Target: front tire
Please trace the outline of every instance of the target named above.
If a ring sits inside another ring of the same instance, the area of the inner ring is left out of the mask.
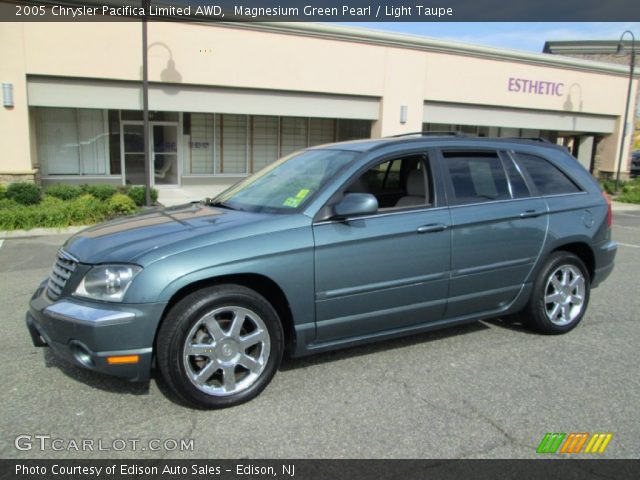
[[[534,329],[545,334],[560,334],[568,332],[577,326],[586,311],[590,295],[590,276],[582,260],[574,254],[563,251],[551,253],[543,266],[534,284],[532,295],[525,312],[530,326]]]
[[[223,408],[237,405],[253,399],[264,389],[274,376],[280,364],[284,347],[284,336],[281,323],[276,312],[268,301],[256,292],[240,285],[221,285],[203,289],[186,296],[174,305],[167,315],[158,333],[156,348],[157,362],[160,371],[168,386],[182,399],[188,403],[201,408]]]

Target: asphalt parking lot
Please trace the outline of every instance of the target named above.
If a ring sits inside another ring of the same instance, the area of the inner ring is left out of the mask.
[[[592,293],[589,310],[581,325],[566,336],[544,337],[498,319],[408,338],[301,359],[287,359],[266,392],[246,405],[221,411],[197,411],[180,406],[165,395],[166,389],[155,379],[146,384],[133,384],[86,371],[60,361],[45,348],[34,348],[24,324],[24,313],[33,290],[48,273],[55,253],[65,237],[55,236],[5,240],[0,247],[0,301],[4,308],[0,341],[0,412],[0,458],[186,458],[532,458],[545,432],[610,432],[614,435],[604,455],[609,458],[637,458],[640,447],[640,424],[637,411],[640,394],[640,300],[638,282],[640,270],[640,210],[616,212],[614,236],[620,243],[616,267],[610,279]],[[53,451],[50,440],[43,440],[49,448],[41,452],[38,440],[29,451],[15,448],[15,438],[20,435],[46,435],[60,440]],[[193,439],[193,450],[180,452],[171,441],[159,450],[165,440]],[[72,445],[85,439],[95,440],[94,451],[77,452]],[[131,440],[139,440],[134,453]]]

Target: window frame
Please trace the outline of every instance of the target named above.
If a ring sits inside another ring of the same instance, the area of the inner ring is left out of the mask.
[[[506,152],[523,177],[532,195],[533,196],[542,198],[572,195],[584,194],[586,193],[582,186],[561,168],[548,158],[537,152],[533,153],[523,150],[517,150],[511,149]],[[568,180],[576,187],[577,191],[571,192],[549,194],[545,194],[540,191],[526,168],[519,163],[519,154],[538,158],[546,162],[561,173]]]
[[[337,187],[326,202],[318,210],[314,217],[314,224],[320,223],[344,221],[326,217],[333,207],[344,197],[346,189],[358,178],[366,172],[376,166],[392,160],[397,160],[406,157],[421,155],[425,156],[423,160],[430,173],[430,186],[433,203],[402,207],[391,207],[379,210],[375,213],[352,218],[370,218],[395,214],[400,214],[446,207],[446,199],[444,193],[444,188],[439,170],[439,163],[436,158],[437,149],[431,146],[425,146],[420,147],[406,148],[376,156],[368,160]]]

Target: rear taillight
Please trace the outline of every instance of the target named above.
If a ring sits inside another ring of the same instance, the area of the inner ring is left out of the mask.
[[[612,226],[612,206],[611,201],[609,197],[605,191],[602,191],[602,194],[606,201],[608,210],[607,211],[607,223],[609,228],[613,227]]]

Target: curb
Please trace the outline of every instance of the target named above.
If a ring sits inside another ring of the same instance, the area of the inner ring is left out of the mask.
[[[76,226],[61,228],[36,228],[29,230],[0,231],[0,239],[26,238],[57,235],[70,235],[76,233],[89,227],[89,225],[84,226]]]
[[[611,205],[612,203],[612,208],[613,212],[620,211],[640,211],[640,205],[636,204],[626,203],[622,202],[618,202],[614,200],[612,200]]]

